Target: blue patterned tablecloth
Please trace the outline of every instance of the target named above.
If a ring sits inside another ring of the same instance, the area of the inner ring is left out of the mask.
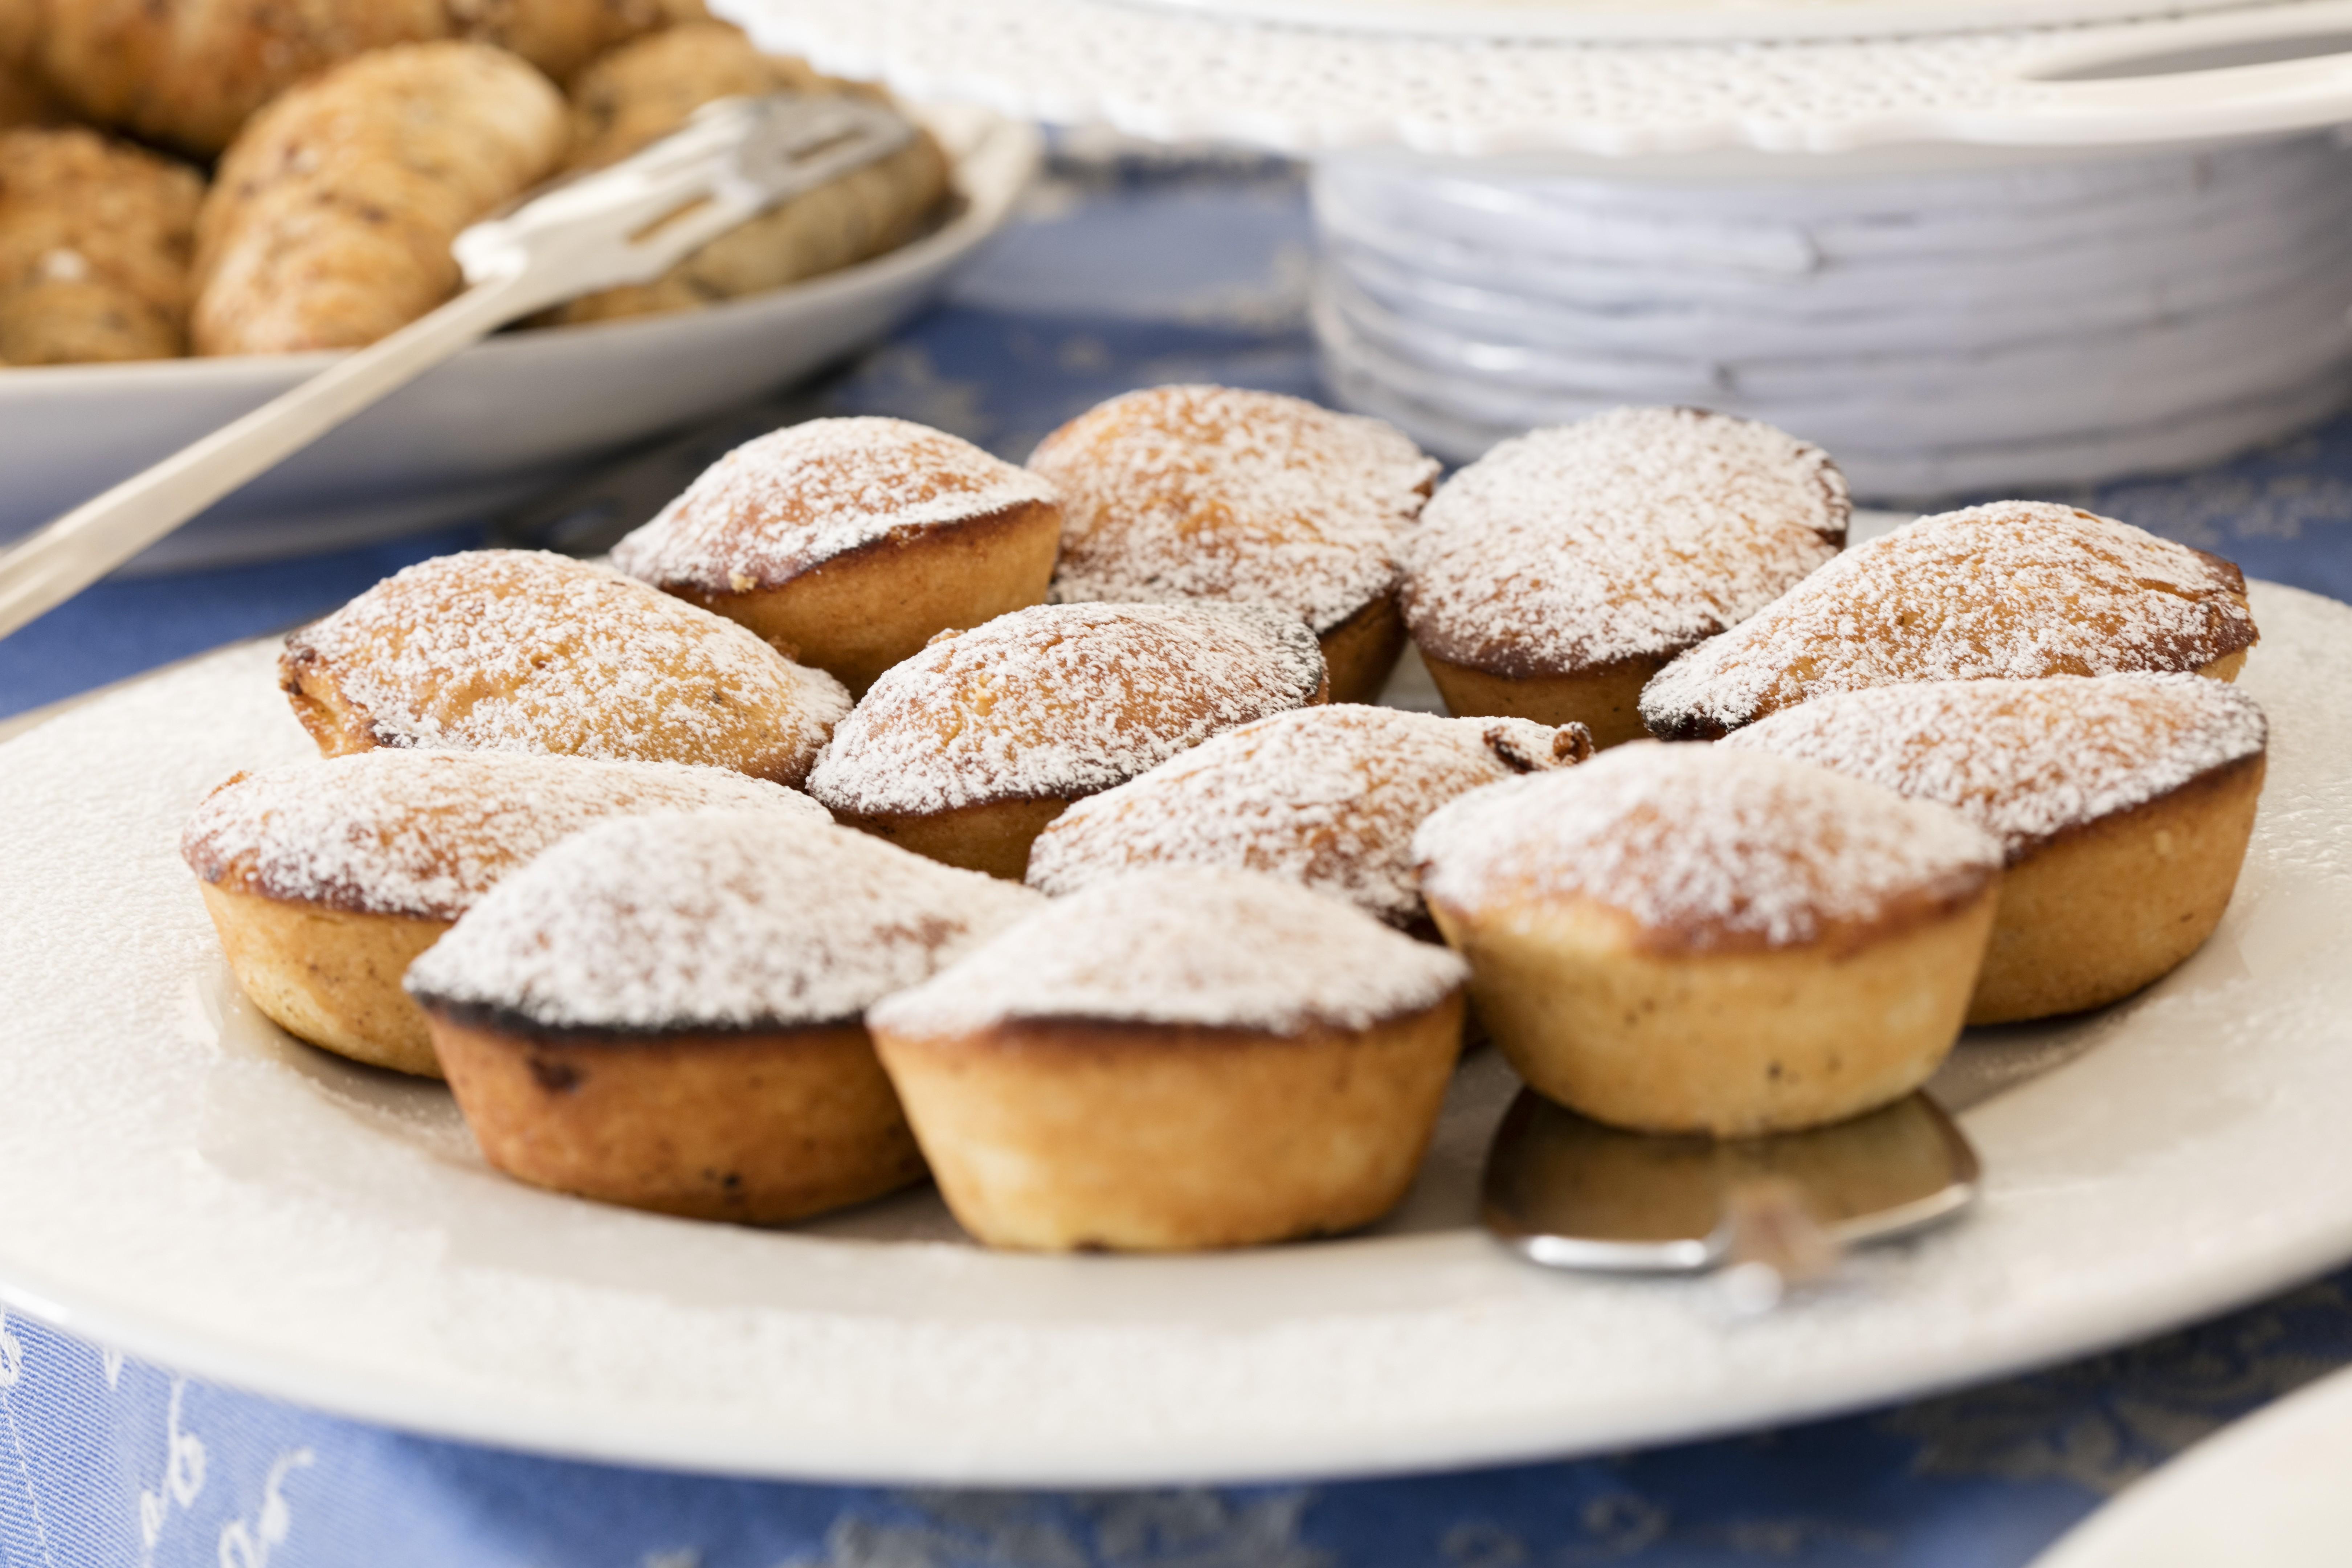
[[[1580,1564],[2000,1567],[2022,1563],[2109,1495],[2221,1425],[2352,1359],[2352,1269],[2218,1321],[2056,1370],[1853,1417],[1709,1443],[1573,1461],[1418,1478],[1119,1493],[939,1492],[745,1482],[543,1459],[402,1435],[174,1376],[19,1319],[0,1320],[0,1552],[11,1567],[122,1563],[300,1568],[395,1563],[644,1568],[1543,1568]],[[1317,384],[1302,313],[1311,255],[1297,182],[1277,167],[1157,170],[1070,164],[1033,197],[1021,221],[947,303],[823,389],[825,407],[899,414],[960,431],[1014,458],[1060,420],[1108,393],[1171,379],[1203,379],[1313,394]],[[231,638],[273,629],[329,607],[400,564],[484,537],[479,527],[296,563],[103,584],[0,647],[0,716],[30,709]],[[2107,486],[2085,500],[2105,511],[2239,560],[2251,573],[2352,599],[2352,419],[2195,478]]]

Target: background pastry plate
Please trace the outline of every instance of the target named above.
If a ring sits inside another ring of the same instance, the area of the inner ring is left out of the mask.
[[[300,455],[140,558],[151,569],[214,563],[357,544],[511,506],[595,458],[719,413],[800,378],[878,338],[929,301],[1004,221],[1036,166],[1040,142],[1034,129],[974,110],[925,117],[954,158],[961,207],[936,232],[887,255],[786,288],[691,312],[503,334],[479,345]],[[0,542],[26,531],[325,368],[333,355],[305,354],[0,369],[0,466],[12,480],[0,503]]]
[[[204,789],[235,770],[309,751],[274,687],[269,647],[240,647],[124,689],[0,748],[0,962],[14,1004],[0,1057],[0,1298],[10,1309],[212,1379],[371,1421],[516,1447],[721,1472],[940,1482],[1120,1483],[1433,1468],[1663,1440],[1884,1401],[2119,1342],[2270,1291],[2352,1255],[2352,1166],[2340,1154],[2352,1104],[2352,975],[2332,961],[2352,931],[2352,683],[2336,654],[2352,634],[2352,607],[2267,584],[2253,595],[2265,636],[2243,679],[2273,717],[2273,773],[2238,898],[2216,938],[2181,971],[2127,1005],[2067,1027],[2011,1029],[1965,1046],[1944,1084],[1992,1173],[1984,1209],[1957,1229],[1858,1259],[1847,1287],[1762,1321],[1736,1321],[1708,1283],[1570,1279],[1525,1268],[1468,1226],[1470,1182],[1509,1079],[1491,1051],[1466,1067],[1428,1173],[1399,1216],[1369,1237],[1214,1258],[992,1256],[964,1243],[927,1192],[794,1232],[761,1233],[590,1205],[504,1182],[483,1166],[446,1096],[297,1047],[242,1004],[174,848],[179,824]]]

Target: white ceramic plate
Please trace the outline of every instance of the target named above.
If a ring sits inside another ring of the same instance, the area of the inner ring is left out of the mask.
[[[2275,741],[2260,826],[2234,904],[2214,941],[2151,993],[2082,1023],[2008,1030],[1965,1046],[1942,1085],[1988,1162],[1987,1202],[1959,1226],[1857,1259],[1843,1288],[1756,1321],[1735,1321],[1710,1282],[1567,1278],[1521,1265],[1468,1226],[1475,1165],[1511,1084],[1492,1052],[1467,1064],[1429,1168],[1401,1215],[1370,1237],[1220,1256],[1156,1258],[993,1256],[962,1243],[927,1192],[796,1232],[764,1233],[610,1209],[518,1186],[486,1170],[443,1091],[310,1052],[257,1020],[229,983],[175,836],[200,793],[235,770],[308,752],[271,681],[270,648],[235,649],[121,691],[0,747],[0,1302],[191,1373],[362,1419],[519,1447],[713,1471],[942,1482],[1137,1483],[1445,1467],[1668,1439],[1885,1401],[2125,1341],[2266,1293],[2352,1255],[2352,969],[2339,961],[2352,929],[2352,607],[2270,585],[2253,598],[2264,636],[2243,680],[2272,711]]]
[[[2339,1568],[2352,1554],[2352,1372],[2343,1372],[2274,1405],[2208,1440],[2131,1488],[2036,1561],[2035,1568]]]
[[[969,110],[930,118],[955,157],[963,210],[937,232],[881,258],[797,285],[698,311],[587,326],[502,334],[462,354],[218,506],[141,559],[150,570],[320,551],[470,517],[518,501],[601,456],[713,415],[804,376],[886,332],[923,306],[1003,220],[1035,167],[1040,142],[1032,128]],[[324,369],[333,355],[305,354],[0,370],[0,542],[25,532]]]
[[[1633,40],[1702,40],[1884,37],[2072,24],[2230,9],[2263,0],[1117,0],[1227,19],[1316,26],[1346,31],[1483,38]]]

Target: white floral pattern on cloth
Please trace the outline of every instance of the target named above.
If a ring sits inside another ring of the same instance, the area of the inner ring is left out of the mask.
[[[633,1568],[1681,1568],[2009,1567],[2021,1564],[2115,1491],[2219,1426],[2352,1360],[2352,1269],[2253,1309],[2104,1356],[1879,1413],[1674,1448],[1452,1475],[1288,1486],[1076,1493],[929,1491],[738,1481],[540,1458],[401,1436],[177,1377],[131,1359],[110,1382],[103,1352],[29,1321],[1,1320],[0,1563],[11,1568],[148,1562],[161,1568],[372,1568],[389,1562],[467,1568],[610,1563]],[[141,1489],[160,1487],[173,1500],[151,1552],[140,1541]],[[1952,1526],[1958,1518],[1999,1519],[1998,1535],[1979,1538]]]

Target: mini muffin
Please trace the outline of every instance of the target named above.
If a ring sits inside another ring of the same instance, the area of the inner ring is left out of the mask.
[[[1050,896],[1065,896],[1104,880],[1160,865],[1213,866],[1273,874],[1347,900],[1391,925],[1418,930],[1428,926],[1411,854],[1412,835],[1425,817],[1459,795],[1524,773],[1569,765],[1591,754],[1591,741],[1580,725],[1554,730],[1518,720],[1454,720],[1385,708],[1330,704],[1295,710],[1244,725],[1114,789],[1076,804],[1040,835],[1032,849],[1026,879]]]
[[[261,1012],[296,1037],[365,1063],[424,1076],[440,1076],[423,1016],[399,988],[406,966],[503,876],[572,832],[610,816],[674,809],[759,809],[827,824],[830,818],[808,796],[726,770],[661,763],[608,763],[502,752],[425,752],[379,750],[236,775],[208,795],[183,831],[182,856],[195,873],[232,971]]]
[[[882,1003],[868,1015],[877,1047],[949,1205],[968,1231],[989,1246],[1036,1249],[1173,1250],[1253,1245],[1351,1230],[1381,1216],[1404,1195],[1427,1146],[1461,1040],[1464,965],[1450,952],[1402,936],[1349,906],[1271,877],[1202,868],[1162,868],[1105,883],[1049,905],[925,984]]]
[[[2063,504],[2005,501],[1920,519],[1843,554],[1737,628],[1700,645],[1659,673],[1641,695],[1642,714],[1651,731],[1665,739],[1715,739],[1784,708],[1832,693],[1906,682],[2101,675],[2124,672],[2190,673],[2233,680],[2257,636],[2240,569],[2227,561]]]
[[[1445,938],[1471,962],[1478,1013],[1516,1068],[1539,1093],[1594,1119],[1635,1131],[1743,1136],[1795,1130],[1857,1115],[1916,1089],[1943,1060],[1959,1033],[1994,915],[2001,865],[1999,844],[1956,812],[1762,752],[1637,743],[1573,769],[1489,786],[1435,813],[1415,837],[1423,891]]]
[[[1075,801],[1115,786],[1218,734],[1268,715],[1325,700],[1325,668],[1314,635],[1284,613],[1259,606],[1084,604],[1019,610],[969,631],[942,633],[918,655],[887,671],[835,733],[808,778],[808,790],[842,821],[948,863],[1020,880],[1035,836]]]
[[[969,628],[1010,611],[1045,601],[1062,526],[1050,484],[947,433],[893,418],[816,419],[766,435],[729,453],[654,520],[619,542],[612,559],[621,571],[740,623],[862,694],[884,670],[915,655],[938,631]]]
[[[1513,714],[1549,724],[1581,721],[1604,748],[1644,734],[1637,702],[1644,683],[1678,653],[1753,615],[1841,550],[1852,510],[1844,478],[1823,452],[1767,426],[1685,407],[1624,408],[1507,441],[1454,476],[1430,504],[1408,544],[1403,610],[1411,633],[1451,711],[1465,715]]]
[[[1066,530],[1053,591],[1056,602],[1217,601],[1268,605],[1297,616],[1318,635],[1329,668],[1333,701],[1369,702],[1385,684],[1405,640],[1395,601],[1402,537],[1427,499],[1439,468],[1401,432],[1378,420],[1337,414],[1298,398],[1213,386],[1175,385],[1132,392],[1098,405],[1045,437],[1029,460],[1061,493]]]
[[[327,756],[383,747],[436,750],[493,750],[712,764],[791,785],[801,782],[851,699],[834,677],[793,663],[748,629],[603,567],[541,552],[479,551],[436,558],[405,569],[287,639],[279,677],[299,720]]]
[[[2267,721],[2253,700],[2219,682],[2184,675],[2119,675],[2021,681],[1929,682],[1873,689],[1819,698],[1736,732],[1726,743],[1790,757],[1960,811],[2001,842],[2007,862],[1992,936],[1968,1017],[1971,1025],[2011,1022],[2098,1006],[2137,991],[2179,965],[2210,936],[2231,898],[2252,827],[2265,766]]]
[[[929,862],[864,836],[764,811],[655,815],[605,823],[572,837],[500,883],[408,972],[456,1099],[489,1163],[523,1182],[601,1201],[694,1217],[777,1225],[875,1197],[921,1178],[924,1165],[861,1019],[869,1004],[912,984],[1043,902],[1028,890]]]

